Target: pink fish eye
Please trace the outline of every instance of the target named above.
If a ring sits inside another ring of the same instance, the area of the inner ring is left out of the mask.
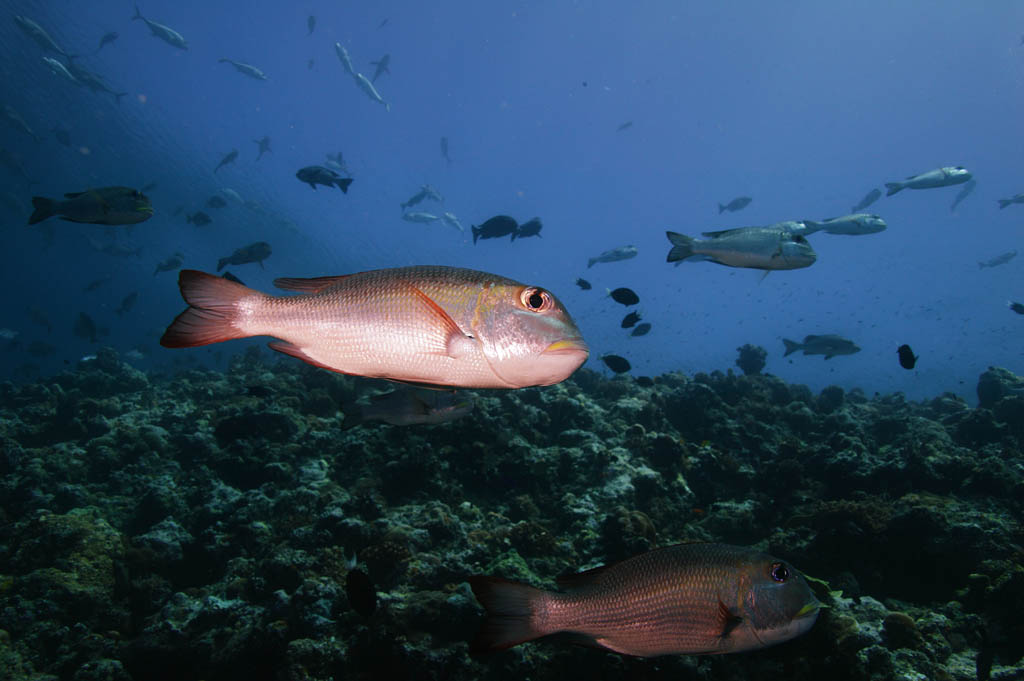
[[[523,289],[520,295],[520,299],[523,305],[531,311],[540,312],[547,310],[553,305],[551,294],[542,289],[534,287],[528,287]]]
[[[770,574],[774,581],[782,583],[786,581],[789,577],[789,569],[784,562],[774,562],[770,568]]]

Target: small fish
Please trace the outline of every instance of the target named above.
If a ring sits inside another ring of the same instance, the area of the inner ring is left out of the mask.
[[[390,54],[385,54],[380,60],[369,62],[377,68],[371,80],[375,83],[378,77],[384,73],[390,74],[389,66],[390,60]]]
[[[652,326],[650,323],[646,322],[639,324],[635,327],[630,335],[636,337],[644,336],[651,330]]]
[[[473,236],[473,243],[476,244],[479,239],[490,239],[497,238],[512,234],[518,229],[518,224],[515,219],[505,215],[499,215],[488,219],[478,227],[474,225],[471,226],[471,232]]]
[[[1018,302],[1012,301],[1008,301],[1008,307],[1014,312],[1018,314],[1024,315],[1024,304]]]
[[[666,258],[668,262],[678,262],[693,258],[707,260],[730,267],[770,270],[787,270],[808,267],[816,261],[816,254],[803,236],[779,229],[760,227],[746,227],[709,233],[715,236],[709,240],[700,240],[673,232],[665,232],[672,246]]]
[[[313,34],[317,21],[315,15],[309,15],[307,19],[308,34],[306,35],[308,36]]]
[[[234,163],[237,158],[239,153],[237,149],[233,149],[223,157],[216,167],[214,171],[215,173],[225,166],[229,164]]]
[[[826,334],[822,335],[807,335],[802,343],[783,338],[785,349],[784,357],[796,352],[802,350],[804,355],[824,355],[825,361],[837,355],[848,355],[858,353],[861,349],[850,340],[834,334]]]
[[[886,196],[890,196],[906,188],[917,189],[922,189],[944,187],[965,183],[972,179],[972,174],[965,168],[961,166],[942,167],[913,176],[909,176],[906,180],[885,183],[887,190]]]
[[[0,114],[4,118],[16,128],[32,137],[35,142],[40,142],[39,138],[31,127],[27,123],[17,110],[8,104],[4,104],[0,109]]]
[[[989,260],[981,262],[978,262],[979,269],[986,268],[990,268],[1009,263],[1017,254],[1017,250],[1013,250],[999,255]]]
[[[435,188],[428,184],[421,186],[420,190],[406,201],[400,204],[402,210],[413,206],[428,198],[438,202],[443,202],[444,198]]]
[[[179,252],[177,252],[157,264],[153,274],[155,276],[157,274],[162,272],[173,271],[180,269],[184,261],[184,256]]]
[[[52,51],[62,56],[67,57],[67,53],[60,47],[38,23],[27,17],[19,15],[14,15],[13,19],[18,26],[41,47],[45,50]]]
[[[473,403],[469,398],[454,391],[430,390],[408,386],[391,392],[371,396],[369,405],[363,406],[352,404],[343,408],[345,418],[341,426],[341,430],[347,430],[370,421],[380,421],[397,426],[445,423],[459,419],[472,411]]]
[[[954,199],[950,207],[950,211],[954,212],[960,203],[968,196],[972,193],[976,186],[976,180],[972,178],[972,179],[965,183]]]
[[[442,266],[414,266],[311,279],[276,279],[275,286],[301,295],[274,297],[202,272],[184,269],[179,276],[180,291],[190,307],[176,318],[159,342],[165,347],[192,347],[252,336],[272,336],[278,339],[269,347],[310,364],[341,373],[432,386],[505,389],[554,384],[566,379],[587,359],[588,349],[567,311],[549,291],[483,272]]]
[[[223,278],[233,282],[244,286],[245,285],[243,281],[229,271],[225,271],[221,276]]]
[[[349,603],[353,610],[365,618],[370,617],[376,609],[377,601],[376,589],[368,576],[362,571],[353,567],[347,572],[345,589]]]
[[[325,165],[330,168],[347,175],[351,175],[343,156],[343,153],[339,151],[335,154],[328,153],[325,155],[327,159]]]
[[[875,188],[870,191],[862,198],[860,202],[851,208],[851,213],[858,213],[874,203],[881,197],[881,189]]]
[[[618,126],[616,129],[617,132],[626,130],[627,129],[633,126],[633,122],[631,121],[626,121]]]
[[[221,209],[227,206],[227,201],[219,195],[214,195],[209,197],[206,203],[207,207],[214,209]]]
[[[638,251],[636,247],[632,245],[628,245],[608,250],[602,253],[598,256],[588,259],[588,269],[597,263],[607,263],[626,260],[636,257]]]
[[[626,315],[623,319],[621,323],[621,328],[632,328],[640,321],[641,317],[640,313],[637,311],[633,311]]]
[[[753,201],[751,197],[742,196],[733,199],[725,205],[718,203],[719,215],[726,211],[732,212],[736,212],[741,210],[750,204]]]
[[[314,165],[302,168],[296,172],[296,176],[299,180],[308,184],[315,190],[317,184],[330,187],[337,186],[342,192],[347,194],[349,185],[353,182],[353,178],[344,178],[334,171],[328,168],[321,166]]]
[[[804,220],[800,222],[804,227],[803,233],[806,235],[821,231],[831,234],[842,235],[863,235],[881,232],[887,228],[887,223],[878,215],[862,213],[858,213],[816,221]]]
[[[254,141],[258,146],[258,153],[257,162],[261,158],[263,154],[271,151],[270,144],[270,140],[269,136],[265,136],[262,138]]]
[[[600,358],[608,368],[617,374],[625,373],[631,371],[631,366],[627,359],[617,355],[609,354],[603,356]]]
[[[639,298],[635,292],[628,288],[622,287],[608,291],[608,295],[615,301],[626,306],[630,306],[639,303]]]
[[[389,18],[385,18],[385,19],[381,21],[377,28],[378,30],[383,27],[389,23]],[[1024,38],[1022,38],[1022,43],[1024,43]]]
[[[219,259],[217,269],[218,273],[227,265],[241,265],[256,262],[260,264],[261,270],[263,267],[263,261],[269,257],[272,252],[270,245],[266,242],[259,241],[241,248],[237,249],[229,256]]]
[[[117,32],[108,32],[101,37],[96,53],[98,53],[105,46],[111,44],[118,39],[119,35]]]
[[[92,189],[81,192],[64,194],[66,200],[56,200],[43,197],[31,197],[34,210],[27,224],[33,225],[54,216],[59,216],[64,220],[81,223],[112,225],[136,224],[150,219],[153,214],[153,208],[148,198],[136,189],[115,186]]]
[[[402,219],[410,222],[428,224],[441,219],[439,216],[424,212],[408,212],[402,214]]]
[[[356,73],[354,76],[357,86],[371,99],[385,106],[386,111],[390,111],[390,104],[383,99],[374,86],[362,73]]]
[[[1004,209],[1009,206],[1013,204],[1024,204],[1024,193],[1019,193],[1008,199],[998,199],[999,208]]]
[[[76,85],[81,85],[80,81],[73,75],[65,65],[56,59],[46,56],[42,57],[43,62],[47,65],[53,74],[59,76]]]
[[[235,67],[237,71],[252,78],[260,80],[268,80],[266,74],[260,69],[252,65],[235,61],[227,58],[222,58],[217,61],[220,63],[228,63]]]
[[[591,290],[592,286],[590,282],[586,280],[581,278],[576,278],[575,284],[582,290]]]
[[[448,139],[445,135],[440,138],[440,148],[442,157],[450,164],[452,160],[449,156],[449,144]]]
[[[127,95],[127,92],[119,92],[111,88],[99,74],[93,72],[77,63],[74,56],[68,56],[68,68],[77,80],[88,88],[93,92],[98,92],[107,93],[113,95],[117,104],[119,105],[121,97]]]
[[[915,368],[916,362],[919,357],[915,356],[910,346],[906,344],[904,344],[898,347],[898,359],[900,366],[907,370],[911,370]]]
[[[524,238],[532,236],[541,237],[542,222],[537,216],[518,226],[517,230],[512,233],[511,240],[514,241],[518,238]]]
[[[136,3],[135,8],[136,15],[131,18],[134,20],[141,20],[150,28],[152,35],[179,49],[188,50],[188,46],[187,42],[181,34],[169,27],[148,19],[142,16]]]
[[[81,312],[73,327],[73,333],[77,336],[87,340],[92,343],[97,342],[98,331],[96,323],[90,316],[83,312]]]
[[[752,548],[710,543],[690,543],[656,549],[622,561],[558,579],[562,592],[552,592],[497,577],[474,576],[467,579],[476,597],[488,613],[475,640],[469,645],[472,653],[496,651],[556,633],[570,634],[573,642],[626,655],[645,657],[674,654],[719,654],[756,650],[787,641],[808,631],[815,622],[821,605],[800,573],[783,561]]]
[[[91,281],[83,288],[83,292],[92,292],[96,290],[106,283],[111,281],[112,277],[108,276]]]
[[[186,215],[186,220],[188,224],[193,224],[197,226],[204,226],[209,224],[212,222],[212,218],[207,214],[201,211],[198,211],[191,215]]]
[[[450,212],[445,212],[442,216],[442,220],[448,225],[458,229],[459,231],[464,233],[464,228],[459,220],[455,214]]]
[[[67,147],[71,147],[71,140],[69,131],[58,126],[53,129],[54,136],[58,142]],[[145,188],[139,191],[145,191]]]
[[[131,311],[137,300],[138,296],[138,292],[132,292],[123,299],[115,311],[119,316],[123,315]]]
[[[341,44],[336,42],[335,45],[335,51],[345,70],[351,76],[355,77],[356,73],[354,70],[351,59],[346,49]]]

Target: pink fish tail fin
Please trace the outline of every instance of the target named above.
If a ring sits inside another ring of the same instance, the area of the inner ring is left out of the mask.
[[[180,314],[167,329],[160,340],[162,346],[172,348],[195,347],[253,335],[237,328],[235,322],[239,316],[239,302],[260,294],[242,285],[214,275],[194,270],[182,270],[179,274],[179,286],[183,297],[190,307]]]
[[[555,632],[541,630],[535,624],[533,614],[535,604],[544,596],[544,591],[528,585],[490,576],[472,576],[468,581],[477,599],[486,610],[487,614],[476,637],[470,644],[470,652],[475,654],[499,651]]]
[[[32,214],[29,218],[28,224],[33,225],[55,215],[57,211],[58,202],[44,197],[32,197],[32,203],[34,210]]]

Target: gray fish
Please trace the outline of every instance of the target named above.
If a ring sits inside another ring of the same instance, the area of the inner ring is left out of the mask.
[[[597,263],[608,263],[626,260],[636,257],[638,251],[636,247],[632,245],[628,245],[608,250],[595,257],[589,258],[588,263],[588,269]]]
[[[184,255],[179,252],[177,252],[157,264],[154,272],[154,276],[161,272],[175,271],[181,268],[183,264]]]
[[[909,176],[906,180],[885,183],[887,190],[886,196],[890,196],[906,188],[917,189],[922,189],[944,187],[965,183],[972,179],[972,174],[962,166],[942,167],[913,176]]]
[[[353,178],[343,178],[339,174],[328,168],[313,165],[302,168],[296,173],[296,177],[302,181],[308,184],[315,190],[317,184],[325,186],[337,186],[342,192],[347,194],[349,185],[353,182]]]
[[[623,131],[633,126],[633,121],[626,121],[618,126],[616,129],[617,132]]]
[[[18,26],[30,37],[45,50],[52,51],[62,56],[67,57],[67,53],[56,43],[42,27],[30,18],[20,15],[14,15],[13,19]]]
[[[16,110],[8,104],[4,104],[0,112],[5,119],[18,129],[32,137],[34,141],[39,142],[40,140],[33,130]]]
[[[449,156],[449,144],[448,139],[445,135],[440,138],[440,148],[442,156],[447,162],[447,163],[451,163],[452,161]]]
[[[859,203],[852,207],[851,213],[857,213],[871,205],[881,197],[881,190],[877,188],[873,189],[864,196]]]
[[[857,353],[861,350],[853,341],[834,334],[826,334],[822,335],[807,335],[802,343],[783,338],[785,349],[784,357],[802,350],[804,355],[824,355],[825,361],[837,355],[848,355]]]
[[[960,203],[968,196],[972,193],[976,186],[976,180],[972,179],[967,182],[964,185],[958,193],[951,204],[950,211],[954,212]]]
[[[459,220],[455,214],[451,212],[446,212],[440,217],[444,222],[450,226],[459,230],[459,231],[464,233],[464,228]]]
[[[1024,204],[1024,193],[1014,195],[1011,199],[998,199],[999,207],[1001,209],[1003,209],[1010,205],[1015,204]]]
[[[229,256],[219,259],[218,263],[217,272],[221,271],[226,265],[238,265],[256,262],[260,264],[261,270],[263,267],[263,261],[271,255],[272,251],[270,245],[266,242],[259,241],[242,248],[237,249]]]
[[[823,231],[830,234],[849,235],[862,235],[876,233],[883,231],[887,228],[887,223],[880,216],[873,214],[860,213],[831,218],[820,221],[812,221],[806,220],[802,223],[806,226],[806,235],[819,231]]]
[[[635,327],[630,335],[636,337],[644,336],[651,330],[652,326],[650,323],[645,322],[639,324]]]
[[[335,51],[345,70],[351,76],[355,77],[356,73],[353,67],[351,59],[346,49],[340,43],[336,42],[335,45]]]
[[[115,311],[117,315],[121,316],[131,311],[137,300],[138,296],[138,292],[132,292],[123,299]]]
[[[371,81],[375,82],[378,77],[384,73],[390,74],[389,66],[390,60],[390,54],[385,54],[380,60],[369,62],[376,67],[376,69]]]
[[[725,205],[718,203],[719,213],[720,214],[726,211],[732,212],[736,212],[744,208],[752,202],[752,197],[741,196],[734,199]]]
[[[254,141],[258,146],[258,153],[257,162],[261,158],[263,154],[271,151],[270,144],[270,139],[267,135],[262,138]]]
[[[53,74],[63,78],[76,85],[81,85],[80,81],[76,78],[62,62],[52,57],[45,56],[41,59],[49,68]]]
[[[314,31],[316,24],[316,17],[313,15],[309,15],[307,19],[308,33],[307,35],[312,35]]]
[[[234,149],[225,155],[215,168],[214,172],[216,173],[220,169],[225,166],[234,162],[237,158],[239,153],[237,149]]]
[[[93,237],[89,237],[88,241],[93,249],[98,252],[115,257],[139,257],[143,249],[138,245],[119,242],[104,242]]]
[[[136,20],[141,19],[150,29],[153,35],[173,46],[184,50],[188,50],[188,46],[187,42],[181,34],[169,27],[143,17],[136,3],[135,8],[136,14],[131,19]]]
[[[217,61],[220,63],[228,63],[232,65],[241,73],[255,79],[262,80],[267,80],[268,78],[262,70],[249,64],[239,62],[226,58],[222,58]]]
[[[999,255],[989,260],[978,262],[979,269],[999,266],[1010,262],[1017,254],[1017,250],[1013,250]]]
[[[68,68],[74,77],[93,92],[101,92],[110,94],[114,96],[117,103],[120,104],[120,98],[129,93],[125,92],[118,92],[109,87],[100,75],[87,69],[79,64],[75,60],[75,56],[69,56]]]
[[[444,198],[438,191],[429,184],[421,185],[420,190],[408,200],[400,204],[403,210],[419,203],[428,198],[438,202],[443,202]]]
[[[112,43],[119,38],[119,34],[116,32],[108,32],[102,36],[96,51],[97,54],[105,46]]]
[[[673,232],[665,232],[673,246],[667,257],[668,262],[682,261],[696,256],[720,264],[732,267],[768,270],[787,270],[808,267],[816,261],[816,254],[803,236],[783,230],[763,227],[747,227],[712,233],[713,239],[700,240]]]
[[[380,421],[397,426],[445,423],[459,419],[471,412],[473,408],[473,401],[463,393],[410,387],[405,387],[391,392],[375,395],[370,398],[370,404],[365,406],[354,404],[343,407],[345,418],[341,426],[343,431],[370,421]]]
[[[402,219],[410,222],[428,224],[441,219],[439,216],[424,212],[408,212],[402,214]]]
[[[112,280],[112,276],[107,276],[99,279],[94,280],[90,282],[83,288],[83,292],[92,292],[96,290],[106,283]]]
[[[511,241],[514,241],[518,238],[525,238],[533,236],[541,238],[542,221],[538,217],[534,217],[526,222],[519,225],[517,230],[511,234]]]
[[[647,657],[672,654],[718,654],[757,650],[798,637],[814,626],[821,605],[798,570],[772,556],[751,548],[709,543],[692,543],[656,549],[622,561],[558,579],[562,592],[547,591],[497,577],[474,576],[467,579],[475,595],[488,614],[470,648],[472,652],[496,651],[556,633],[566,633],[574,643],[632,656]]]
[[[361,73],[356,73],[354,77],[358,86],[373,100],[384,105],[387,111],[390,111],[390,104],[384,100],[376,90],[372,83]]]

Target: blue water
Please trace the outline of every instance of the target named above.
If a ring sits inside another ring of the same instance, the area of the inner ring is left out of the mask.
[[[80,61],[127,95],[120,103],[52,76],[38,47],[8,17],[0,21],[2,101],[14,107],[43,140],[39,143],[0,119],[0,145],[21,160],[34,186],[2,167],[4,256],[0,279],[5,301],[0,326],[19,333],[19,347],[0,355],[0,378],[52,374],[96,349],[70,331],[82,311],[110,330],[99,342],[139,352],[144,369],[216,361],[256,340],[192,350],[163,350],[156,340],[183,306],[172,273],[153,274],[156,263],[180,250],[188,267],[213,271],[218,259],[253,241],[268,240],[275,251],[265,264],[229,268],[251,286],[268,291],[277,276],[307,277],[413,264],[444,264],[477,268],[548,287],[566,303],[592,348],[590,367],[604,370],[597,356],[612,352],[629,358],[637,375],[732,368],[738,345],[752,342],[769,350],[766,372],[819,389],[830,384],[925,398],[950,390],[973,400],[977,375],[991,364],[1024,373],[1023,318],[1006,309],[1007,299],[1024,300],[1023,257],[996,268],[978,269],[977,262],[1024,246],[1024,205],[998,210],[996,200],[1024,191],[1023,5],[1017,2],[839,3],[526,2],[522,3],[206,3],[145,0],[141,13],[182,33],[191,47],[182,52],[152,36],[128,2],[59,2],[2,2],[3,14],[31,16],[68,52],[88,55],[107,31],[118,31],[119,40]],[[809,238],[819,258],[811,268],[768,275],[701,262],[667,265],[666,228],[684,233],[843,214],[873,187],[939,166],[961,164],[973,171],[979,186],[953,213],[949,207],[960,187],[902,192],[870,207],[889,221],[887,232],[855,237],[816,234]],[[104,185],[151,183],[156,215],[133,229],[49,221],[52,232],[26,225],[32,195],[52,196]],[[862,352],[829,360],[798,355],[783,359],[781,338],[835,332],[855,340]],[[403,222],[399,206],[425,182],[436,186],[447,201],[415,208],[458,215],[468,232]],[[469,227],[499,213],[545,221],[541,239],[470,241]],[[293,173],[340,150],[355,180],[347,196],[330,187],[311,191]],[[391,54],[391,71],[376,82],[391,112],[357,89],[333,52],[336,40],[348,49],[357,70],[372,76],[370,61]],[[626,310],[602,294],[621,285],[635,289],[650,335],[635,339],[618,327]],[[586,267],[587,258],[625,243],[640,247],[636,260]],[[118,258],[94,251],[89,239],[142,246],[141,257]],[[257,65],[270,80],[255,81],[216,61],[223,57]],[[251,203],[210,210],[203,204],[225,187]],[[895,348],[907,342],[921,358],[913,372],[898,367]],[[718,214],[717,205],[744,194],[755,199],[743,212]],[[35,339],[56,346],[53,357],[33,358],[24,350]],[[118,317],[113,309],[133,290],[140,294],[133,313]],[[184,215],[200,209],[215,218],[207,227],[185,224]],[[270,135],[273,151],[257,163],[255,139]],[[28,308],[43,310],[54,326],[49,333],[29,317]],[[71,133],[72,148],[58,144],[50,130],[60,124]],[[82,293],[84,284],[109,274],[113,279],[93,293]],[[233,148],[239,160],[214,174],[213,167]],[[440,156],[440,137],[449,138],[451,164]],[[582,292],[572,284],[581,275],[595,288]],[[307,15],[318,17],[308,37]]]

